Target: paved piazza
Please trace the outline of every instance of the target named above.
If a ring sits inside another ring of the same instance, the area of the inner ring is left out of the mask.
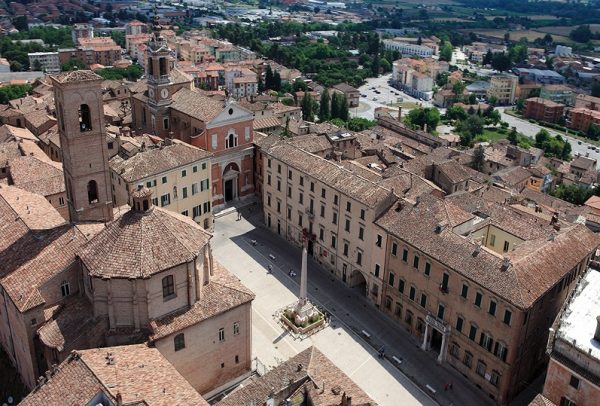
[[[392,345],[396,351],[399,346],[395,337],[368,323],[380,315],[356,290],[347,288],[317,267],[315,261],[309,260],[309,297],[315,304],[323,307],[332,314],[330,325],[312,336],[303,340],[296,340],[283,330],[274,317],[275,311],[295,301],[299,288],[301,252],[269,231],[254,226],[244,218],[238,222],[234,213],[216,219],[215,233],[212,243],[214,257],[241,279],[244,284],[257,294],[253,306],[253,355],[269,369],[288,359],[311,345],[315,345],[346,373],[381,406],[453,404],[464,404],[465,398],[472,399],[474,389],[478,404],[489,404],[483,396],[479,397],[475,388],[466,388],[459,394],[461,376],[455,376],[446,368],[436,366],[434,356],[418,350],[416,342],[402,342],[404,349],[407,353],[391,352]],[[403,374],[388,360],[378,359],[376,349],[385,343],[388,356],[397,355],[402,358],[404,367],[417,369],[411,375],[419,377],[419,371],[431,374],[429,363],[437,380],[422,382],[423,389],[428,382],[437,390],[435,401]],[[443,392],[444,379],[453,379],[456,395]],[[350,315],[346,304],[351,302],[355,305],[361,304],[355,314]],[[424,364],[419,361],[411,361],[409,351],[426,360]],[[256,225],[260,215],[255,207],[251,214]],[[366,329],[372,336],[369,343],[360,332]],[[269,263],[273,266],[273,274],[266,273]],[[290,268],[298,274],[293,278],[288,275]],[[256,247],[251,243],[254,238],[257,242]],[[328,285],[333,288],[325,294]],[[248,209],[244,209],[244,216],[248,215]]]

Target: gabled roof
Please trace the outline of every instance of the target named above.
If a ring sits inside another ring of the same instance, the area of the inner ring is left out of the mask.
[[[69,357],[57,367],[50,380],[37,388],[19,404],[26,406],[44,404],[73,406],[91,404],[92,399],[99,395],[107,399],[113,404],[117,405],[116,396],[120,395],[123,405],[172,406],[208,406],[208,404],[179,373],[171,363],[155,348],[150,348],[144,344],[97,348],[87,350],[73,351]]]
[[[135,182],[147,177],[163,173],[194,162],[209,158],[212,155],[208,152],[185,143],[174,141],[173,145],[169,145],[158,148],[153,148],[138,152],[137,154],[127,159],[117,155],[110,160],[110,167],[127,182]]]
[[[148,212],[139,212],[131,210],[109,224],[79,252],[79,256],[91,276],[95,277],[126,278],[149,278],[154,274],[181,264],[193,261],[212,237],[191,219],[185,216],[152,206]]]
[[[37,193],[45,197],[65,192],[66,191],[63,172],[61,163],[41,159],[35,156],[21,156],[10,161],[9,164],[11,178],[15,186],[33,193]]]
[[[173,102],[170,106],[170,108],[207,123],[216,117],[225,108],[223,102],[214,99],[199,92],[183,88],[176,92],[172,97]]]
[[[263,406],[272,391],[278,392],[293,393],[306,392],[310,404],[317,406],[327,406],[340,405],[343,397],[347,396],[352,398],[352,405],[369,406],[375,406],[376,402],[372,399],[348,376],[343,372],[327,357],[315,347],[311,346],[265,374],[261,376],[253,377],[219,402],[216,406],[237,406],[254,404]]]
[[[50,78],[58,83],[69,83],[73,82],[94,81],[102,81],[103,79],[102,77],[89,70],[75,70],[54,75],[50,75]]]

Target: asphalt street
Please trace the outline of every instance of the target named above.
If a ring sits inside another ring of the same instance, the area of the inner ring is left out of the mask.
[[[437,354],[420,350],[418,341],[390,318],[380,312],[358,291],[348,288],[321,268],[315,261],[309,259],[309,298],[331,315],[331,325],[305,340],[295,339],[285,332],[277,322],[275,313],[285,306],[294,302],[299,289],[299,276],[289,277],[290,268],[299,274],[301,255],[300,250],[261,226],[259,210],[255,207],[253,213],[243,210],[244,218],[238,222],[235,215],[228,215],[217,219],[212,244],[215,258],[241,279],[257,295],[253,305],[253,354],[269,369],[313,344],[323,352],[381,406],[394,405],[488,405],[492,404],[488,397],[447,364],[439,365],[436,361]],[[386,349],[386,360],[377,359],[377,349],[383,345]],[[449,382],[453,382],[453,391],[444,391],[444,386]],[[268,264],[273,265],[273,274],[267,273]],[[363,334],[363,330],[369,333],[369,339]],[[433,395],[427,385],[437,392]],[[395,362],[393,355],[402,363]],[[255,247],[251,240],[258,241]]]

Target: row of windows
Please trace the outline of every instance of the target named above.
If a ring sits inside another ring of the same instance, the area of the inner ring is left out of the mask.
[[[201,205],[197,205],[192,208],[192,219],[193,219],[202,215],[202,213],[209,213],[211,210],[211,203],[212,202],[209,201],[205,202]],[[180,213],[185,216],[189,216],[189,210],[185,210]]]
[[[482,377],[486,378],[487,370],[487,364],[483,360],[479,359],[476,366],[476,373]],[[499,386],[501,376],[500,372],[496,370],[492,370],[489,374],[489,382],[495,386]],[[460,359],[460,354],[461,350],[459,344],[453,341],[450,346],[449,352],[451,356],[457,359]],[[472,368],[473,360],[473,354],[465,349],[462,361],[465,366],[470,369]]]
[[[179,351],[185,348],[185,337],[184,333],[179,333],[174,338],[174,351]],[[218,342],[225,342],[225,328],[220,328],[218,331]],[[233,335],[235,336],[239,335],[240,331],[240,322],[233,322]],[[235,362],[238,363],[239,359],[237,355],[235,357]]]
[[[346,203],[346,212],[352,213],[352,202],[348,201]],[[366,210],[362,208],[360,210],[360,218],[364,221],[366,214]],[[326,199],[327,197],[327,193],[325,188],[321,188],[321,198]],[[303,190],[299,190],[299,203],[303,205]],[[271,186],[271,173],[267,171],[267,184]],[[311,181],[310,184],[310,192],[313,193],[315,192],[315,183]],[[304,187],[304,177],[300,175],[299,181],[300,187]],[[288,171],[288,179],[291,180],[293,179],[293,172],[290,168]],[[281,179],[278,178],[277,183],[277,190],[281,192]],[[288,197],[292,199],[292,187],[288,185]],[[338,196],[336,193],[334,196],[334,205],[338,206]],[[281,175],[281,164],[278,164],[277,173]],[[271,159],[267,159],[267,164],[268,168],[271,168]]]
[[[505,344],[500,341],[494,341],[494,340],[490,333],[481,331],[479,335],[479,345],[487,350],[506,363],[506,361],[508,350]],[[475,323],[471,322],[467,337],[472,341],[477,342],[478,327]],[[464,334],[463,331],[465,327],[465,319],[461,316],[457,316],[456,324],[455,327],[457,331]]]
[[[146,187],[150,188],[152,187],[156,187],[157,185],[157,181],[158,180],[154,179],[146,182]],[[165,175],[161,177],[161,184],[165,184],[168,183],[168,175]],[[181,170],[181,177],[186,177],[188,172],[187,168],[183,170]],[[192,168],[192,173],[197,173],[198,169],[198,165],[194,165]],[[206,170],[206,163],[202,163],[202,170]],[[208,182],[208,179],[205,180],[201,182]]]
[[[449,281],[450,275],[444,271],[440,285],[440,291],[447,293],[449,292]],[[494,299],[490,299],[487,311],[489,315],[496,317],[497,307],[497,303]],[[474,298],[474,305],[481,309],[483,300],[483,292],[477,291]],[[512,311],[508,309],[505,309],[503,317],[503,322],[507,325],[511,325],[512,319]],[[468,300],[469,292],[469,286],[463,282],[460,295],[463,299]],[[419,271],[420,260],[419,256],[415,254],[413,257],[412,266]],[[424,268],[424,276],[430,276],[431,272],[431,264],[426,261]],[[392,256],[398,256],[398,246],[396,242],[392,242],[391,251]],[[408,264],[408,259],[409,253],[407,249],[403,247],[402,254],[402,261]],[[393,285],[393,274],[389,273],[392,281],[388,281],[391,287]]]

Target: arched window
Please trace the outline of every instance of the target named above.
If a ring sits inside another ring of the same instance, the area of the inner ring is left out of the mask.
[[[151,76],[153,75],[153,60],[150,58],[148,58],[147,63],[148,71],[148,75]]]
[[[88,196],[88,200],[89,204],[98,203],[98,191],[97,184],[95,180],[92,180],[88,182],[87,187]]]
[[[184,333],[179,333],[181,334],[177,334],[174,338],[174,350],[177,351],[181,350],[185,348],[185,340]]]
[[[230,133],[226,138],[226,143],[225,141],[226,147],[227,148],[232,148],[236,146],[237,146],[237,135],[236,137],[235,133]]]
[[[80,106],[79,113],[80,132],[88,131],[92,130],[92,123],[90,109],[88,105],[87,104],[83,104]]]
[[[167,71],[168,70],[167,65],[167,59],[163,57],[159,59],[159,63],[160,75],[163,76],[168,74]]]
[[[168,275],[163,278],[162,281],[163,298],[165,299],[169,299],[174,296],[175,292],[174,287],[174,280],[173,275]]]

